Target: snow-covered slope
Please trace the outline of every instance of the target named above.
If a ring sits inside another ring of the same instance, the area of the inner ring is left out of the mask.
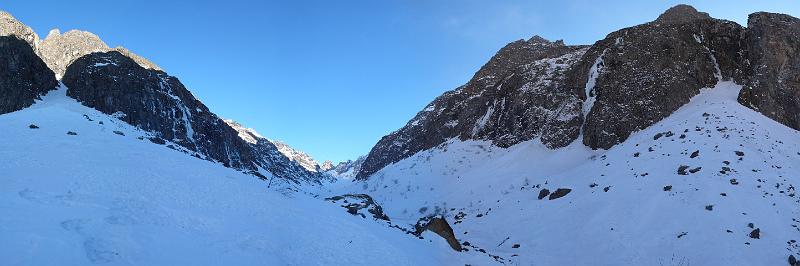
[[[488,141],[451,141],[388,166],[361,182],[338,182],[329,194],[362,193],[370,194],[396,224],[413,224],[421,216],[442,213],[452,225],[458,239],[468,243],[466,254],[486,254],[499,256],[506,264],[521,265],[785,265],[789,255],[800,256],[800,198],[796,194],[800,173],[800,136],[797,132],[737,103],[736,98],[741,87],[731,82],[722,82],[712,89],[706,89],[669,117],[631,136],[627,141],[608,150],[592,151],[577,141],[565,148],[550,151],[536,139],[504,149],[494,146]],[[560,188],[572,190],[562,197],[549,200],[550,196]]]
[[[401,265],[433,265],[463,260],[442,241],[422,241],[377,222],[348,214],[342,208],[304,194],[267,190],[265,182],[216,163],[185,155],[176,144],[157,145],[147,140],[148,134],[112,117],[81,105],[66,95],[63,86],[29,108],[0,116],[0,203],[0,265],[271,265],[376,265],[385,263]]]

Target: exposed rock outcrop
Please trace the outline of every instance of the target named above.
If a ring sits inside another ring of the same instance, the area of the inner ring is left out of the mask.
[[[714,86],[719,79],[728,79],[741,75],[742,50],[741,39],[745,30],[734,22],[714,19],[687,6],[678,6],[670,9],[653,22],[616,31],[594,44],[576,68],[574,88],[582,91],[586,116],[583,128],[583,143],[589,147],[607,149],[627,139],[631,133],[646,128],[670,115],[686,103],[703,88]]]
[[[425,230],[430,231],[435,233],[447,241],[447,242],[452,249],[459,252],[463,250],[463,248],[460,243],[456,238],[452,228],[443,216],[431,216],[422,218],[416,223],[414,235],[420,236]]]
[[[579,93],[567,86],[566,71],[583,56],[587,48],[583,46],[568,46],[561,41],[551,42],[536,36],[527,41],[521,40],[506,45],[464,85],[437,98],[401,129],[382,138],[370,152],[356,178],[363,179],[387,165],[398,161],[420,151],[432,148],[452,138],[490,140],[498,146],[507,147],[517,143],[539,137],[546,146],[553,148],[566,146],[579,135],[581,120],[581,101]]]
[[[0,11],[0,36],[16,36],[20,39],[28,43],[29,46],[33,48],[34,51],[38,51],[39,36],[38,36],[33,29],[22,23],[10,14],[4,11]]]
[[[158,70],[146,69],[128,57],[116,51],[89,54],[74,61],[67,69],[63,79],[64,84],[68,86],[67,95],[76,99],[83,104],[105,113],[114,115],[128,123],[154,133],[159,137],[173,142],[208,159],[220,162],[229,167],[240,169],[265,178],[270,174],[294,182],[306,181],[311,182],[318,182],[316,175],[310,173],[278,152],[275,146],[267,141],[252,145],[240,137],[238,132],[213,113],[189,92],[178,79]]]
[[[68,66],[80,57],[97,52],[102,52],[117,51],[130,58],[143,67],[150,69],[161,70],[158,66],[122,47],[111,48],[96,35],[90,32],[75,30],[70,30],[63,34],[57,29],[53,29],[48,35],[39,45],[39,53],[51,69],[55,72],[58,77],[62,77],[65,73]]]
[[[751,65],[748,72],[749,79],[740,93],[739,100],[742,104],[762,113],[766,116],[789,127],[800,130],[800,55],[800,19],[782,14],[760,12],[749,15],[746,41],[748,60]]]
[[[32,105],[36,99],[57,87],[58,83],[53,73],[37,55],[29,44],[15,36],[0,36],[0,114],[16,111]],[[0,17],[4,14],[0,12]]]
[[[390,221],[389,217],[385,215],[380,205],[376,203],[369,195],[363,194],[346,194],[344,195],[331,197],[324,199],[336,203],[341,203],[341,206],[347,209],[348,213],[355,215],[359,215],[364,219],[368,215],[372,217],[376,220]],[[368,213],[364,213],[365,210]]]
[[[561,42],[550,42],[537,36],[530,40],[513,42],[502,49],[465,85],[438,97],[402,128],[382,138],[370,152],[357,178],[363,180],[387,165],[404,159],[420,151],[432,148],[452,138],[492,141],[496,146],[505,147],[536,138],[549,148],[564,147],[579,137],[584,144],[594,149],[607,149],[626,140],[633,132],[646,128],[667,117],[699,93],[701,88],[713,87],[718,81],[732,79],[740,83],[749,80],[746,71],[749,67],[747,48],[743,39],[747,30],[734,22],[715,19],[686,5],[678,5],[666,11],[654,21],[614,32],[590,47],[565,45]]]

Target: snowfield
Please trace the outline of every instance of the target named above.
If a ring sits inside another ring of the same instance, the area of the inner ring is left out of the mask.
[[[736,98],[741,87],[731,82],[721,82],[714,88],[704,90],[671,116],[642,131],[633,134],[627,141],[608,150],[592,151],[577,141],[562,150],[548,150],[536,139],[504,149],[494,146],[488,141],[451,141],[388,166],[370,177],[367,182],[339,182],[329,189],[328,194],[365,193],[372,196],[394,223],[407,226],[415,223],[420,216],[443,214],[452,226],[460,242],[469,242],[464,253],[474,258],[493,255],[502,258],[493,261],[510,265],[785,265],[789,255],[800,256],[800,201],[795,189],[800,183],[800,138],[797,132],[739,104]],[[560,188],[571,190],[560,198],[549,199]]]
[[[466,259],[447,246],[443,240],[433,238],[423,241],[377,222],[348,214],[343,208],[303,193],[269,190],[264,182],[256,178],[148,141],[146,133],[112,117],[81,105],[65,95],[66,87],[50,93],[32,107],[0,116],[0,199],[0,265],[374,265],[439,265]]]

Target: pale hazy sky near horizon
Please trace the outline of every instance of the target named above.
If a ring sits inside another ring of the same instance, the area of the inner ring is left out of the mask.
[[[234,119],[270,138],[280,140],[308,153],[318,160],[342,161],[366,154],[381,137],[401,127],[435,97],[464,83],[501,47],[512,41],[538,35],[553,40],[564,39],[567,44],[591,44],[613,31],[653,20],[666,9],[680,3],[690,4],[716,18],[727,19],[746,26],[747,15],[757,11],[778,12],[800,17],[800,0],[768,1],[600,1],[577,0],[547,1],[426,1],[420,0],[398,1],[249,1],[231,0],[218,3],[207,1],[117,1],[100,4],[96,1],[29,1],[3,3],[0,7],[34,29],[43,39],[51,28],[87,30],[97,34],[111,46],[122,45],[160,65],[170,74],[177,77],[214,112],[225,118]]]

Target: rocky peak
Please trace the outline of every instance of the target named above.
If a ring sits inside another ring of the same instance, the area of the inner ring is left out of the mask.
[[[673,23],[681,23],[690,22],[695,20],[708,19],[712,19],[708,13],[698,11],[693,7],[689,5],[682,4],[674,6],[668,9],[657,18],[655,22],[660,23],[672,24]]]
[[[9,36],[13,35],[20,39],[26,41],[36,52],[38,49],[39,37],[33,30],[33,29],[24,24],[19,21],[9,13],[4,11],[0,11],[0,36]]]
[[[328,160],[327,160],[323,162],[323,163],[320,167],[320,171],[322,171],[324,172],[334,168],[332,161]]]
[[[111,48],[98,36],[90,32],[77,30],[71,30],[61,34],[60,30],[54,28],[40,44],[40,55],[59,78],[63,76],[68,66],[77,59],[90,53],[101,52],[117,51],[133,60],[142,67],[149,69],[162,70],[153,63],[141,57],[122,47]]]
[[[304,152],[293,148],[287,144],[283,142],[279,141],[272,141],[281,153],[291,160],[301,165],[302,167],[311,172],[320,172],[320,167],[317,161],[312,158],[311,156]]]

